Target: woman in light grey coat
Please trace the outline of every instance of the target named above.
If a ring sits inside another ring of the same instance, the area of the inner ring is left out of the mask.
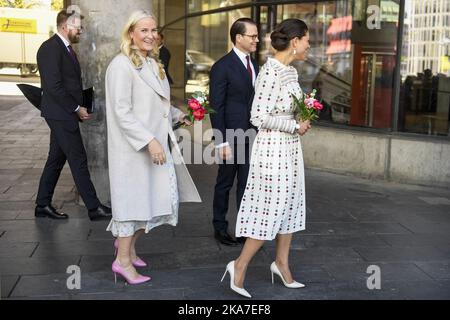
[[[172,129],[173,122],[184,121],[184,113],[170,105],[170,86],[155,52],[156,22],[152,15],[144,11],[139,11],[132,14],[124,30],[122,38],[121,53],[114,58],[108,67],[106,74],[106,107],[108,135],[108,156],[113,218],[107,229],[119,240],[115,242],[118,254],[113,264],[113,272],[121,274],[129,283],[143,283],[151,278],[139,275],[134,267],[147,266],[136,254],[135,245],[137,238],[143,233],[163,224],[176,225],[178,220],[178,202],[201,202],[200,197],[184,163]]]

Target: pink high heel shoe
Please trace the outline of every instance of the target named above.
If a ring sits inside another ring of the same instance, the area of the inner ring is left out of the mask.
[[[134,267],[147,267],[147,263],[138,257],[136,257],[138,258],[134,261],[132,263]],[[118,246],[118,239],[115,239],[114,244],[115,251],[114,252],[114,256],[118,255],[117,254]]]
[[[130,279],[125,272],[125,269],[121,266],[120,265],[117,260],[115,260],[112,265],[112,270],[114,274],[115,279],[115,283],[117,283],[117,274],[119,274],[125,279],[127,283],[133,285],[137,284],[141,284],[151,280],[151,277],[140,275],[136,278],[134,279]]]

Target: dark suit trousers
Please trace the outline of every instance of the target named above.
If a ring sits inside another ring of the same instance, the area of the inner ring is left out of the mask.
[[[78,121],[64,121],[45,119],[51,130],[50,141],[50,148],[46,164],[43,171],[40,181],[36,204],[43,206],[51,204],[53,194],[61,172],[67,159],[76,187],[88,210],[96,209],[100,204],[88,170],[86,152],[83,144]]]
[[[228,210],[229,198],[229,194],[237,175],[237,188],[236,190],[237,210],[239,210],[240,204],[246,187],[249,170],[249,144],[245,144],[245,164],[238,164],[237,155],[238,147],[234,146],[234,163],[227,163],[219,164],[218,174],[215,187],[213,206],[213,225],[216,231],[226,231],[228,228],[228,222],[226,219],[226,215]]]

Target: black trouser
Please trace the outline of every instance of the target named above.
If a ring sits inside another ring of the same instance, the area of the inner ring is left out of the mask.
[[[238,156],[239,146],[233,146],[233,163],[227,163],[219,164],[218,174],[215,187],[213,206],[213,225],[216,231],[227,231],[228,226],[228,222],[226,219],[226,215],[228,210],[229,194],[234,182],[236,176],[237,174],[237,191],[236,189],[237,210],[239,210],[240,204],[246,187],[249,170],[249,144],[244,144],[242,150],[245,150],[245,158],[240,155],[245,162],[242,164],[238,164]]]
[[[64,121],[45,119],[51,130],[50,141],[50,147],[48,157],[40,181],[36,204],[42,206],[50,205],[52,200],[53,194],[61,172],[67,159],[69,164],[76,187],[88,210],[96,209],[100,203],[97,197],[96,192],[90,177],[87,164],[87,158],[80,131],[78,121]]]

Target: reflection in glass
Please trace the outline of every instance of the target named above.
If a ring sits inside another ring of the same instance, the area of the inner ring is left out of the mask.
[[[322,99],[324,109],[320,116],[321,120],[344,124],[387,129],[391,129],[392,117],[393,73],[395,69],[396,35],[399,8],[397,2],[385,0],[381,1],[380,20],[381,29],[369,29],[366,22],[369,17],[365,10],[368,3],[364,0],[353,1],[329,1],[305,3],[298,5],[278,5],[278,20],[290,18],[296,18],[304,20],[309,27],[311,49],[306,61],[295,64],[300,76],[300,82],[304,91],[309,92],[314,88],[318,90],[318,97]]]
[[[401,64],[401,83],[399,109],[399,119],[393,119],[393,81],[396,68],[397,34],[399,19],[399,0],[353,0],[303,2],[298,4],[263,4],[252,10],[258,14],[260,42],[257,56],[259,65],[263,65],[274,52],[270,44],[270,33],[276,24],[287,18],[300,18],[309,25],[311,50],[306,61],[293,63],[299,74],[299,80],[303,90],[308,92],[315,88],[324,105],[324,109],[319,120],[354,126],[370,127],[391,130],[393,121],[398,121],[399,131],[438,135],[449,135],[450,105],[450,6],[447,0],[424,1],[418,0],[406,1],[406,16],[404,20],[404,31]],[[207,90],[209,69],[212,63],[227,53],[232,47],[229,37],[229,29],[233,21],[244,16],[250,17],[252,8],[248,8],[190,18],[187,22],[186,89],[188,93],[195,89]],[[190,12],[221,8],[250,1],[191,0],[188,4]],[[368,19],[373,18],[373,14],[366,11],[368,4],[380,3],[379,28],[368,28]]]
[[[399,130],[408,132],[446,136],[450,136],[450,58],[450,6],[448,0],[438,0],[431,2],[413,0],[407,3],[405,12],[402,57],[400,101]]]
[[[243,3],[247,3],[251,1],[252,0],[187,0],[188,4],[187,8],[189,13],[207,11],[205,10],[210,10],[229,7],[230,6],[232,6]]]
[[[208,92],[209,88],[209,72],[214,62],[223,56],[231,50],[232,44],[229,38],[229,30],[233,22],[239,18],[251,16],[251,9],[243,9],[191,18],[187,20],[186,63],[186,95],[189,96],[196,91]],[[203,4],[208,3],[218,4],[214,1],[204,1]]]

